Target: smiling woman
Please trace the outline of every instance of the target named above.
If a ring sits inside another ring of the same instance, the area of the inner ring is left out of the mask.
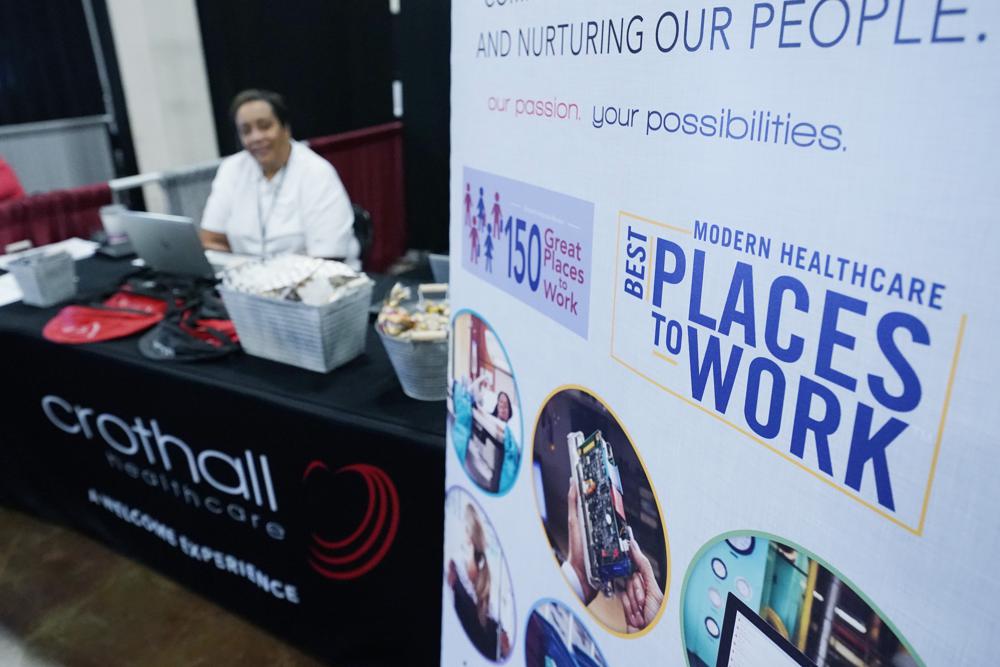
[[[202,241],[207,248],[243,254],[265,256],[288,253],[340,259],[358,268],[359,244],[353,233],[353,213],[349,198],[333,166],[308,148],[292,139],[287,107],[279,93],[250,89],[237,94],[231,106],[231,114],[244,150],[225,159],[219,167],[203,216],[201,233]]]
[[[258,163],[266,179],[270,180],[288,160],[291,150],[291,135],[287,109],[281,96],[265,91],[249,90],[239,94],[232,103],[231,111],[241,143]]]

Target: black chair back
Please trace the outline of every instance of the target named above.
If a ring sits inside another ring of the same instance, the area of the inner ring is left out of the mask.
[[[360,246],[360,256],[363,263],[370,249],[374,241],[374,227],[372,222],[371,213],[357,203],[352,204],[354,215],[354,220],[353,229]]]

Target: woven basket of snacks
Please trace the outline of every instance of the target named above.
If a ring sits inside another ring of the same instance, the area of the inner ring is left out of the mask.
[[[447,392],[448,335],[450,311],[447,299],[447,284],[425,284],[418,287],[414,298],[412,288],[397,284],[392,288],[381,309],[375,325],[405,394],[417,400],[445,400]]]
[[[262,261],[246,262],[226,272],[219,290],[245,351],[249,354],[318,372],[328,372],[363,353],[373,283],[365,274],[356,272],[340,262],[294,255],[283,255]]]

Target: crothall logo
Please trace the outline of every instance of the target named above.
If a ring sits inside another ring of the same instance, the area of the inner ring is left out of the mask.
[[[320,575],[329,579],[342,581],[357,579],[372,570],[385,558],[393,543],[399,525],[399,500],[396,488],[389,475],[379,468],[368,464],[352,464],[332,472],[324,462],[315,459],[306,466],[302,480],[304,485],[323,490],[352,488],[348,479],[338,479],[336,484],[331,484],[332,478],[348,475],[362,482],[367,498],[358,523],[345,529],[341,526],[331,527],[325,519],[331,516],[342,516],[350,513],[341,506],[347,503],[357,504],[358,498],[340,499],[327,499],[313,519],[324,527],[314,529],[310,536],[307,558],[308,565]],[[354,486],[354,490],[360,490],[362,486]]]
[[[41,409],[50,423],[65,434],[104,443],[104,458],[111,469],[152,489],[156,489],[186,505],[263,532],[272,539],[283,540],[286,534],[284,526],[276,520],[278,499],[267,456],[246,448],[241,454],[195,446],[170,433],[154,418],[135,417],[130,421],[109,412],[99,412],[87,406],[72,403],[56,395],[45,395],[41,401]]]

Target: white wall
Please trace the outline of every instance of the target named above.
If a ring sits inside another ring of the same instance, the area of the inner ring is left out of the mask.
[[[181,167],[206,162],[219,156],[195,0],[108,0],[107,2],[138,166],[142,173]],[[144,193],[149,210],[164,210],[163,194],[157,186],[149,186]]]

